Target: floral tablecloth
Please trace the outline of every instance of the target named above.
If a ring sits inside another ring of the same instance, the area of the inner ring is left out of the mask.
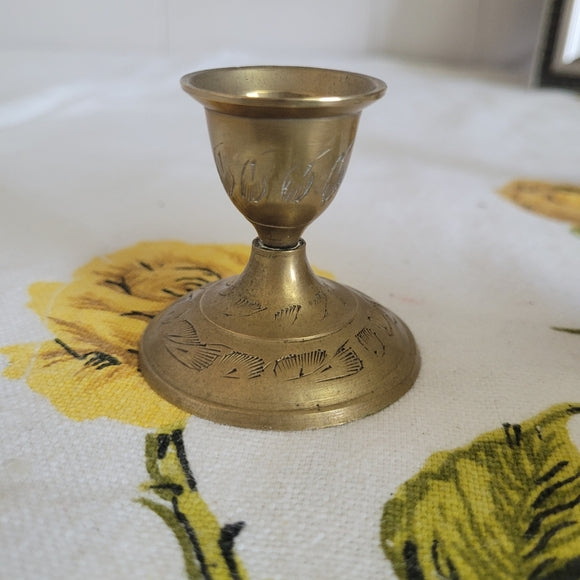
[[[0,91],[0,273],[0,367],[2,435],[0,441],[0,575],[4,578],[334,579],[338,578],[557,579],[580,578],[580,99],[571,92],[529,89],[509,78],[378,58],[338,58],[223,54],[186,60],[121,56],[19,53],[0,53],[4,79]],[[341,427],[301,432],[253,431],[218,425],[186,414],[153,394],[138,369],[138,340],[149,319],[178,296],[242,269],[254,234],[223,193],[213,162],[201,107],[179,90],[179,76],[199,68],[265,62],[320,65],[373,74],[390,84],[386,98],[364,111],[349,171],[333,206],[305,232],[311,263],[368,294],[401,316],[412,329],[421,351],[422,367],[416,385],[398,402],[378,414]]]

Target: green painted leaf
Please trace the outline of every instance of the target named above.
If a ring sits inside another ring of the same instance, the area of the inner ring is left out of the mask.
[[[189,580],[204,580],[197,562],[191,549],[190,541],[185,530],[176,516],[173,510],[159,503],[146,498],[138,498],[137,501],[144,506],[149,508],[160,517],[161,517],[174,534],[182,550],[184,557],[186,571],[186,575]]]
[[[580,328],[573,328],[557,327],[553,327],[552,326],[553,330],[574,334],[580,334]]]
[[[551,580],[580,578],[580,452],[569,437],[567,422],[571,416],[580,413],[580,405],[558,405],[521,424],[504,424],[502,428],[482,435],[464,448],[435,454],[429,458],[421,472],[401,486],[393,498],[385,504],[381,525],[381,544],[397,575],[408,580],[509,579]]]
[[[247,575],[243,566],[234,549],[234,542],[236,537],[244,527],[244,522],[238,522],[221,527],[216,518],[200,495],[188,461],[182,435],[182,428],[178,427],[168,432],[163,431],[147,434],[145,447],[146,467],[152,481],[141,487],[145,490],[152,491],[169,505],[162,504],[147,498],[139,498],[137,501],[160,516],[173,532],[179,543],[184,555],[187,576],[191,580],[247,580]]]

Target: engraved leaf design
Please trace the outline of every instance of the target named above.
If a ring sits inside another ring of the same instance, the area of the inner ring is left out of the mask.
[[[164,326],[163,333],[163,342],[165,347],[172,356],[187,367],[195,370],[200,371],[210,366],[222,353],[222,348],[218,345],[210,345],[202,343],[195,328],[189,321],[181,319],[174,319]]]
[[[219,143],[213,150],[215,163],[219,176],[224,187],[230,198],[233,194],[236,183],[235,179],[231,171],[226,165],[222,151],[223,143]]]
[[[241,196],[251,203],[257,203],[265,197],[267,193],[267,178],[261,177],[257,169],[257,161],[254,159],[245,162],[242,169],[241,178]]]
[[[224,312],[224,316],[247,317],[267,310],[267,307],[256,301],[244,296],[237,295],[235,289],[228,294],[232,297],[231,302],[232,307]],[[227,295],[225,291],[222,295]]]
[[[327,307],[328,303],[328,298],[327,294],[322,291],[318,291],[315,295],[313,299],[309,304],[317,305],[321,304],[322,306],[321,310],[322,314],[321,318],[323,319],[328,316],[328,311]]]
[[[329,381],[350,376],[359,372],[363,369],[363,363],[352,347],[348,347],[345,342],[336,352],[333,356],[329,357],[326,351],[319,349],[303,353],[291,354],[277,360],[272,371],[279,380],[292,380],[310,376],[317,382]]]
[[[293,324],[298,318],[299,313],[301,309],[301,305],[297,304],[292,304],[274,313],[275,320],[284,321],[288,321]]]
[[[314,372],[318,370],[325,360],[327,355],[326,351],[317,348],[317,350],[296,354],[291,354],[277,360],[273,370],[275,376],[281,380],[290,380],[299,378],[310,375]]]
[[[384,355],[386,350],[385,343],[381,340],[377,334],[373,329],[366,327],[360,331],[356,334],[356,338],[365,349],[370,352],[378,356],[380,355]]]
[[[337,351],[330,361],[328,365],[321,369],[317,382],[329,381],[350,376],[360,372],[363,368],[363,362],[359,357],[353,348],[344,344]]]
[[[307,196],[313,186],[317,171],[318,162],[332,152],[332,148],[327,148],[320,153],[309,163],[304,167],[296,166],[291,168],[286,175],[282,185],[280,196],[284,201],[298,203]]]
[[[398,323],[397,319],[391,314],[383,310],[382,314],[383,314],[382,318],[383,326],[389,336],[394,336],[394,328]]]
[[[227,354],[216,363],[216,368],[221,375],[226,378],[239,379],[251,379],[259,377],[264,372],[265,364],[262,358],[245,353],[237,352],[233,352]]]
[[[506,579],[552,580],[580,578],[580,451],[570,438],[567,427],[568,419],[580,412],[580,405],[557,405],[520,425],[505,423],[501,428],[478,437],[468,446],[449,452],[437,453],[430,457],[421,471],[398,490],[394,498],[385,504],[381,525],[381,545],[400,579]]]
[[[324,205],[333,199],[337,192],[342,182],[345,175],[353,145],[352,142],[347,150],[338,156],[322,189],[321,196],[322,204]]]
[[[313,184],[315,175],[314,173],[312,164],[308,164],[304,171],[300,171],[296,168],[292,168],[286,176],[282,185],[281,198],[285,201],[299,203],[309,192]]]

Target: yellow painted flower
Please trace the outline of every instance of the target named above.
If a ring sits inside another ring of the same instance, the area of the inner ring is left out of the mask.
[[[533,212],[580,226],[580,187],[572,185],[530,180],[515,180],[500,189],[500,195]]]
[[[572,232],[580,237],[580,186],[522,179],[511,181],[499,190],[500,194],[507,199],[528,210],[541,215],[567,222],[572,225]],[[554,326],[553,329],[562,332],[573,334],[580,334],[580,328]]]
[[[145,242],[93,260],[76,271],[70,283],[48,282],[35,283],[29,289],[31,300],[29,305],[41,318],[55,338],[39,343],[22,344],[1,348],[0,352],[8,356],[10,363],[3,373],[10,378],[25,378],[31,388],[47,397],[60,412],[75,420],[82,420],[106,417],[146,428],[161,428],[183,424],[188,415],[162,399],[149,388],[138,370],[138,343],[148,321],[156,314],[177,298],[212,281],[238,273],[242,270],[249,256],[249,248],[241,245],[194,245],[173,242]]]

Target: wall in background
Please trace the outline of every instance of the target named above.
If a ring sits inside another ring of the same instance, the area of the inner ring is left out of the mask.
[[[410,57],[456,63],[470,63],[501,67],[522,67],[530,63],[537,36],[543,0],[245,0],[101,0],[94,2],[83,0],[0,0],[0,49],[61,49],[68,50],[143,51],[160,54],[269,50],[275,52],[291,50],[318,51],[326,53],[352,53],[385,52]]]

